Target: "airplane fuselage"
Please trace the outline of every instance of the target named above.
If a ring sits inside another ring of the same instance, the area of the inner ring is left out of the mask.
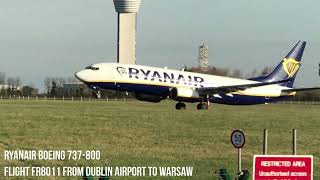
[[[201,101],[201,97],[197,95],[196,88],[214,87],[258,83],[260,82],[249,80],[241,79],[212,75],[174,70],[163,68],[157,68],[146,66],[121,64],[115,63],[102,63],[100,64],[96,64],[76,73],[76,77],[94,89],[106,89],[131,92],[138,94],[157,96],[162,99],[166,99],[170,94],[171,90],[174,88],[190,91],[187,96],[182,96],[178,101],[197,102]],[[213,103],[240,105],[261,104],[275,101],[287,96],[282,95],[282,90],[289,88],[275,84],[249,88],[247,89],[226,94],[210,94],[208,100]]]

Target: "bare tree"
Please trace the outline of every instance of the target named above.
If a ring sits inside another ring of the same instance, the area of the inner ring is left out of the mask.
[[[239,69],[235,69],[231,72],[230,76],[236,78],[242,78],[243,77],[242,73]]]
[[[44,86],[47,93],[48,94],[50,94],[51,90],[52,81],[51,78],[47,77],[46,77],[44,81]]]
[[[1,85],[5,84],[6,80],[6,76],[4,72],[0,72],[0,84],[3,84]]]
[[[66,83],[66,79],[62,77],[58,78],[56,78],[57,86],[57,87],[62,88],[65,83]]]
[[[17,90],[21,85],[21,81],[20,77],[16,77],[15,79],[14,77],[14,86]]]
[[[11,77],[8,77],[7,82],[8,85],[13,87],[15,83],[15,78]]]
[[[199,66],[197,67],[192,67],[188,69],[185,69],[185,71],[195,72],[209,74],[216,75],[225,76],[229,76],[229,71],[230,73],[229,69],[223,68],[218,68],[214,66],[208,66],[206,71],[203,71]],[[187,68],[186,65],[185,68]]]
[[[18,77],[10,77],[7,79],[7,83],[9,86],[7,90],[8,94],[15,96],[16,95],[20,94],[20,88],[19,90],[21,83],[21,79]]]
[[[263,76],[269,74],[273,69],[270,67],[265,67],[261,72],[262,77]]]
[[[80,81],[73,76],[71,76],[67,78],[66,82],[69,83],[73,83],[78,82]]]
[[[254,69],[251,74],[250,77],[253,78],[257,76],[258,74],[258,73],[257,69]]]

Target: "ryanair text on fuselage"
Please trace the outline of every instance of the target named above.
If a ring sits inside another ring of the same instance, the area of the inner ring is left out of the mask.
[[[192,85],[196,87],[203,87],[204,79],[201,77],[196,76],[179,74],[163,72],[159,72],[155,70],[149,70],[133,68],[129,67],[129,68],[120,67],[116,67],[118,72],[121,76],[128,75],[129,78],[141,79],[146,80],[163,82],[167,82],[177,84]]]

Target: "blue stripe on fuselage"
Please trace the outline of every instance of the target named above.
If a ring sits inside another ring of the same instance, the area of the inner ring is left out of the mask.
[[[163,86],[151,85],[139,84],[121,83],[103,82],[99,82],[95,83],[88,83],[89,86],[94,86],[99,87],[103,89],[115,90],[120,91],[124,91],[137,93],[146,94],[156,95],[163,96],[163,97],[168,96],[170,92],[169,87]]]
[[[273,102],[275,102],[275,98],[269,98],[258,96],[254,96],[240,95],[234,94],[233,97],[232,97],[225,95],[219,95],[223,98],[214,98],[210,99],[210,102],[215,103],[231,105],[248,105],[263,104]]]
[[[170,87],[154,85],[137,84],[123,83],[101,82],[97,82],[95,83],[87,83],[88,86],[92,86],[99,87],[103,89],[132,92],[137,93],[155,95],[164,97],[169,96],[170,92]],[[283,99],[287,97],[278,97],[274,98],[274,97],[269,98],[258,96],[253,96],[243,95],[233,94],[233,97],[232,97],[225,95],[219,95],[223,98],[211,97],[209,102],[214,103],[224,104],[231,105],[249,105],[262,104],[275,102]]]

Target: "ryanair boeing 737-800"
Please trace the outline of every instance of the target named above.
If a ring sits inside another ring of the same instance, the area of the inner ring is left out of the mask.
[[[206,109],[209,103],[217,103],[235,105],[248,105],[269,103],[278,101],[287,97],[293,96],[299,91],[309,90],[318,88],[304,88],[296,89],[292,88],[297,73],[300,67],[300,62],[306,45],[306,41],[299,41],[288,54],[272,72],[268,75],[250,79],[242,79],[197,73],[166,69],[168,68],[157,68],[145,66],[113,63],[103,63],[91,65],[80,71],[75,74],[78,79],[86,84],[91,88],[96,90],[103,89],[133,92],[138,100],[153,102],[157,102],[169,98],[178,101],[176,105],[176,109],[185,109],[186,105],[182,102],[199,102],[197,109]]]

